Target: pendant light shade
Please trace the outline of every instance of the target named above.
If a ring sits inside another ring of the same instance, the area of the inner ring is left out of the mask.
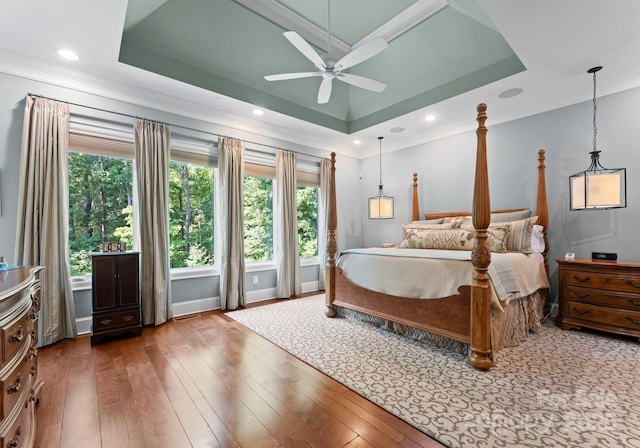
[[[626,189],[626,168],[607,169],[600,164],[599,157],[601,151],[597,150],[596,139],[597,135],[596,116],[596,73],[603,68],[599,66],[587,70],[593,74],[593,149],[590,153],[591,157],[591,164],[587,169],[570,176],[570,210],[599,210],[617,208],[623,208],[627,206]]]
[[[382,151],[382,141],[383,137],[378,137],[379,140],[380,154],[379,162],[380,172],[379,188],[377,196],[369,198],[368,203],[368,209],[369,219],[394,219],[394,198],[384,195],[382,181],[382,161],[381,157]]]

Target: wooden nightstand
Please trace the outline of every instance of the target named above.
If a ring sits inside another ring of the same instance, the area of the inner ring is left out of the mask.
[[[559,269],[559,314],[556,320],[557,325],[566,330],[584,327],[640,338],[640,262],[618,261],[606,261],[582,259],[570,260],[558,259]]]

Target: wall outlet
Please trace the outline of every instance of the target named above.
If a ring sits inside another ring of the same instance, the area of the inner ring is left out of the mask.
[[[258,284],[259,280],[259,279],[258,275],[254,275],[253,278],[253,284]]]

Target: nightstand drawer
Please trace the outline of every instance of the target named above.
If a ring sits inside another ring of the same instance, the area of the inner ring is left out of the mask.
[[[620,291],[640,293],[640,277],[636,276],[616,275],[584,271],[572,270],[567,273],[566,281],[567,285],[610,290],[615,291]]]
[[[620,327],[635,330],[640,330],[640,312],[621,310],[577,302],[568,301],[567,306],[567,316],[577,319],[587,320],[594,323],[598,323],[610,326]]]
[[[621,292],[612,292],[603,290],[584,288],[572,286],[566,287],[566,300],[577,302],[588,303],[608,307],[620,308],[640,312],[640,294],[632,294]]]

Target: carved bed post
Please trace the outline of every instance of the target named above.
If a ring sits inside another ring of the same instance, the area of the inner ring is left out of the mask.
[[[546,167],[544,162],[546,158],[544,149],[540,149],[538,152],[538,180],[536,206],[537,224],[543,226],[543,232],[545,247],[543,254],[545,267],[548,276],[549,272],[548,267],[547,255],[548,251],[547,230],[548,224],[549,222],[546,190],[545,169]]]
[[[413,191],[412,214],[412,221],[420,220],[419,209],[418,192],[418,188],[417,177],[418,175],[415,171],[413,174]]]
[[[472,212],[472,221],[475,229],[475,242],[472,254],[472,263],[474,267],[473,281],[471,291],[471,348],[470,363],[474,368],[485,371],[492,367],[491,352],[490,327],[490,299],[489,278],[487,272],[491,259],[487,239],[489,234],[487,229],[490,223],[490,201],[486,149],[486,104],[482,103],[477,106],[477,152],[475,178]]]
[[[333,304],[335,298],[337,241],[336,237],[337,223],[336,188],[335,175],[335,166],[336,152],[331,152],[331,164],[329,188],[330,188],[329,196],[328,219],[327,252],[325,275],[325,302],[327,307],[326,314],[329,317],[336,317],[336,310]]]

